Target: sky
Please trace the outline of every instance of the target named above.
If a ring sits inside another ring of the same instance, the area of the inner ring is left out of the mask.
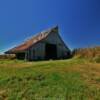
[[[74,49],[74,48],[87,47],[93,46],[100,45],[100,0],[0,0],[0,51],[1,53],[17,45],[22,42],[22,41],[35,34],[53,26],[58,25],[59,27],[59,32],[64,41],[69,48]]]

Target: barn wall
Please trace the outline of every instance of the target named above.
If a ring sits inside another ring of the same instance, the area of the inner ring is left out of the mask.
[[[37,60],[41,59],[39,60],[44,59],[45,51],[44,53],[45,49],[45,44],[40,42],[31,47],[31,52],[33,52],[34,52],[32,56],[32,53],[31,54],[31,58],[32,60],[36,60],[39,59]]]
[[[58,45],[57,46],[57,57],[60,58],[61,58],[67,55],[66,53],[68,53],[66,52],[70,50],[66,47],[65,46],[65,45],[62,41],[57,33],[51,32],[53,33],[49,34],[49,35],[45,40],[44,38],[44,42],[54,44]]]
[[[64,58],[62,57],[66,56],[67,51],[68,51],[70,50],[66,47],[65,46],[65,45],[59,37],[60,36],[56,33],[53,33],[53,32],[49,34],[47,38],[46,38],[40,42],[31,47],[30,50],[31,51],[30,56],[31,60],[35,60],[39,59],[37,60],[41,59],[45,59],[45,44],[50,43],[51,44],[55,44],[57,47],[57,58]],[[34,55],[33,53],[34,50]]]

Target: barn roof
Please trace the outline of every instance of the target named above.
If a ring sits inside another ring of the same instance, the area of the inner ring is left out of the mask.
[[[50,28],[37,34],[34,36],[33,36],[30,38],[24,41],[24,42],[17,46],[11,49],[4,53],[14,53],[22,51],[27,49],[31,46],[35,44],[45,38],[50,34],[48,33],[54,32],[58,32],[58,26],[56,26],[51,28]]]

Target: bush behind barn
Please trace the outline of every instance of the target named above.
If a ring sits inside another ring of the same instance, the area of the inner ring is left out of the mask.
[[[100,46],[95,46],[97,47],[86,48],[82,48],[74,49],[72,55],[73,53],[73,57],[82,58],[87,58],[93,60],[91,61],[99,62],[100,64]]]
[[[0,60],[7,60],[5,59],[9,60],[12,60],[16,58],[16,55],[14,54],[4,54],[0,55]]]

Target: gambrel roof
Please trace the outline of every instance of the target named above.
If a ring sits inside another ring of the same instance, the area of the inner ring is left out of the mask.
[[[28,49],[29,47],[35,44],[45,38],[52,32],[58,32],[58,26],[55,26],[55,27],[48,29],[45,31],[43,31],[34,36],[33,36],[25,41],[21,44],[11,49],[4,53],[14,53]]]

